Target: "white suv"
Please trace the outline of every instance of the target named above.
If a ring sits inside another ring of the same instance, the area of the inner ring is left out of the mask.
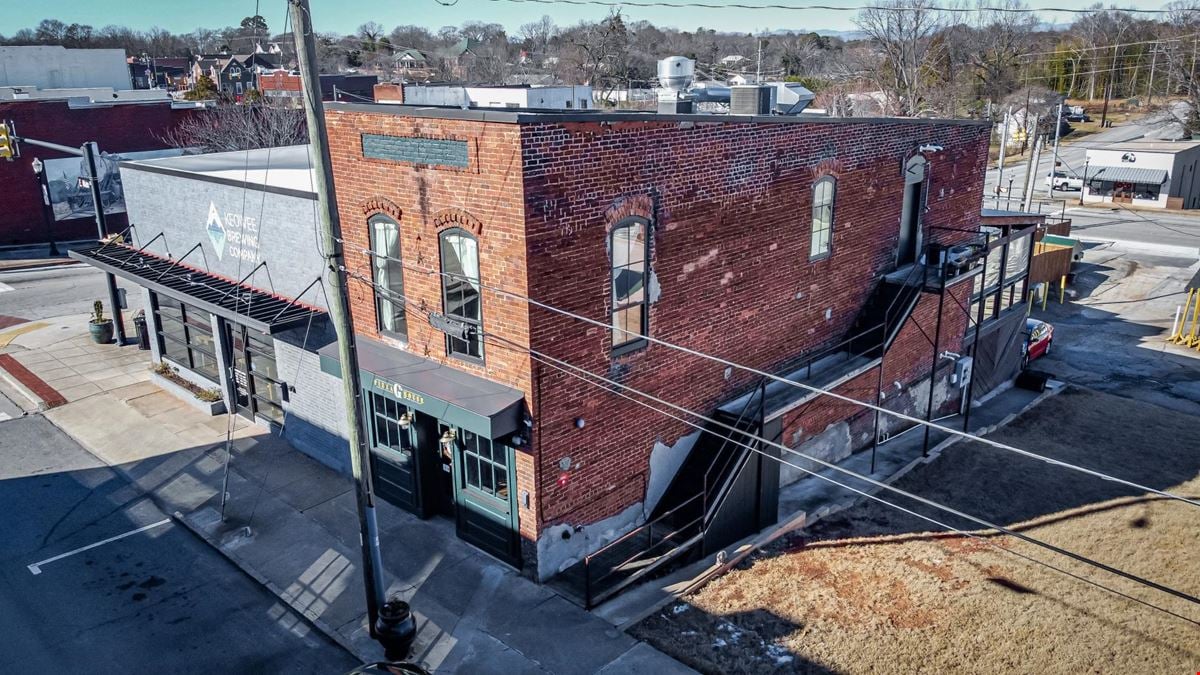
[[[1072,175],[1070,175],[1063,171],[1056,171],[1051,175],[1046,177],[1045,182],[1048,187],[1059,190],[1082,190],[1082,179]]]

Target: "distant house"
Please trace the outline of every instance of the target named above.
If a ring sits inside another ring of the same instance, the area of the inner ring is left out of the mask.
[[[165,57],[161,58],[137,56],[127,58],[131,81],[134,89],[151,89],[158,88],[170,90],[187,89],[192,69],[190,60],[185,57]]]
[[[739,55],[729,55],[720,59],[720,64],[728,66],[735,66],[747,61],[746,57]]]
[[[731,85],[741,85],[754,84],[758,81],[754,75],[736,74],[728,79],[728,83]]]
[[[418,78],[427,78],[432,74],[431,61],[428,55],[419,50],[411,48],[396,52],[393,56],[393,64],[397,74],[405,77]]]
[[[281,57],[280,53],[257,51],[253,53],[238,55],[223,54],[209,55],[198,55],[192,66],[192,86],[203,76],[208,76],[223,95],[234,98],[240,97],[251,89],[260,89],[258,78],[264,73],[280,69]]]
[[[452,46],[441,50],[440,55],[444,62],[451,77],[458,79],[464,79],[470,70],[472,65],[478,57],[477,53],[482,44],[478,39],[469,37],[461,40]]]

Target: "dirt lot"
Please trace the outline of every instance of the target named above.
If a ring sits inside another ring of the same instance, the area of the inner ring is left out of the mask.
[[[1200,607],[1102,572],[1008,536],[989,534],[986,541],[941,533],[922,520],[870,501],[820,522],[636,626],[633,633],[703,672],[846,672],[1194,673],[1200,670]],[[898,486],[997,522],[1013,525],[1027,534],[1194,595],[1200,595],[1200,509],[1179,502],[1147,498],[1121,486],[965,441],[948,448],[939,458],[900,479]],[[1197,418],[1148,404],[1074,387],[1045,402],[992,437],[1023,448],[1194,497],[1200,495],[1200,448]],[[998,550],[987,542],[1035,557],[1186,617],[1180,619]],[[916,510],[942,518],[927,506]]]

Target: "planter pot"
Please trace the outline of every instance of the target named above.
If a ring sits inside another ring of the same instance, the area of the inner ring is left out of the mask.
[[[98,344],[108,344],[112,342],[114,331],[114,325],[112,319],[108,319],[100,322],[93,321],[89,322],[89,329],[92,340]]]

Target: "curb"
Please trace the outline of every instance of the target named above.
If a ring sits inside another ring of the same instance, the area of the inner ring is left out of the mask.
[[[24,271],[57,267],[61,267],[72,266],[70,267],[84,266],[84,263],[68,258],[67,259],[37,260],[21,261],[16,264],[8,265],[0,260],[0,273]]]
[[[1138,241],[1117,239],[1083,235],[1074,235],[1071,237],[1083,243],[1104,244],[1110,244],[1116,247],[1133,252],[1194,258],[1200,258],[1200,247],[1159,244]]]
[[[244,573],[277,597],[316,629],[323,633],[350,654],[364,663],[369,663],[378,660],[378,654],[363,654],[352,641],[347,638],[319,617],[312,614],[306,607],[300,606],[292,596],[234,553],[225,549],[218,540],[202,528],[200,524],[193,522],[196,515],[212,507],[203,507],[186,515],[176,511],[172,514],[173,518],[216,551]]]
[[[0,354],[0,372],[3,372],[5,381],[14,386],[24,395],[42,410],[54,408],[66,404],[67,400],[58,392],[14,358],[12,354]]]

